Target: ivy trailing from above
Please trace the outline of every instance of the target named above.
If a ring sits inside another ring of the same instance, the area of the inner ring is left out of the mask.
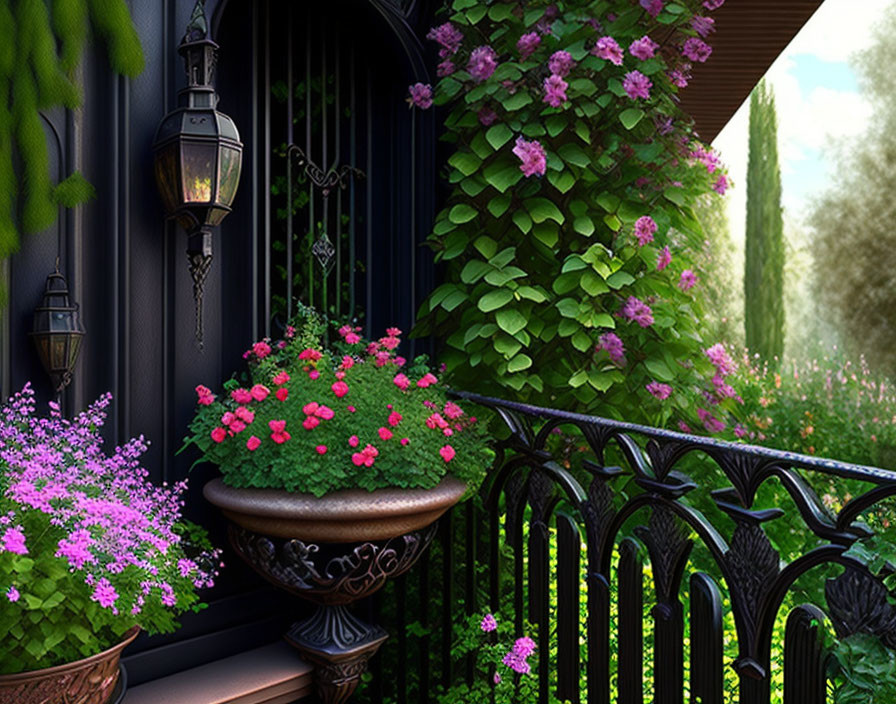
[[[76,108],[81,102],[80,90],[74,78],[90,29],[106,43],[111,67],[118,73],[133,77],[142,71],[144,60],[140,42],[125,0],[0,0],[0,30],[4,39],[0,44],[0,259],[18,250],[20,232],[35,232],[47,228],[55,221],[59,206],[72,207],[93,197],[94,189],[79,172],[73,172],[55,185],[51,178],[46,136],[40,112],[55,107]]]
[[[487,5],[473,0],[453,0],[448,20],[427,35],[440,46],[439,82],[434,92],[421,84],[411,87],[409,102],[423,110],[431,102],[450,105],[444,138],[456,146],[446,173],[454,188],[430,238],[437,259],[447,264],[445,280],[421,306],[416,334],[435,334],[448,342],[444,358],[458,385],[542,404],[645,422],[717,433],[734,428],[725,418],[737,407],[737,393],[724,379],[734,368],[724,348],[704,339],[699,289],[702,274],[695,262],[704,237],[691,208],[700,195],[713,191],[722,194],[729,184],[716,156],[697,140],[690,121],[677,106],[677,92],[687,84],[691,63],[705,61],[712,51],[704,39],[714,28],[710,13],[722,0],[661,2],[619,0],[497,1]]]

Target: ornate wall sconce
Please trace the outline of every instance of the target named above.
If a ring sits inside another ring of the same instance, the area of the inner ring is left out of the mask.
[[[233,119],[215,109],[218,99],[214,87],[214,74],[219,46],[208,37],[208,26],[204,10],[204,0],[197,0],[187,31],[178,48],[184,59],[189,85],[179,93],[179,107],[164,117],[158,128],[154,143],[156,180],[168,216],[176,219],[188,234],[188,256],[193,285],[196,319],[195,335],[198,342],[202,347],[202,290],[212,261],[212,227],[217,226],[230,211],[237,189],[241,170],[242,144]]]

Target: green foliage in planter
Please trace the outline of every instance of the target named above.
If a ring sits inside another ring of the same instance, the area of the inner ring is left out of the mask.
[[[430,241],[438,260],[446,264],[445,280],[421,307],[415,335],[434,333],[448,342],[443,356],[453,377],[464,387],[547,405],[664,425],[675,419],[701,425],[696,412],[715,372],[702,351],[716,340],[703,340],[700,303],[693,290],[694,256],[704,239],[692,209],[695,199],[712,188],[722,192],[728,184],[715,156],[700,145],[676,103],[676,87],[667,71],[683,71],[679,46],[687,40],[698,40],[690,24],[699,2],[670,4],[654,18],[638,3],[601,1],[497,2],[489,6],[456,0],[447,18],[464,37],[457,52],[442,48],[455,70],[436,86],[435,103],[450,105],[444,139],[456,147],[446,169],[453,191],[436,221]],[[624,50],[645,35],[664,41],[664,49],[644,61]],[[553,69],[566,85],[564,101],[549,106],[545,83]],[[608,35],[620,44],[620,65],[601,57],[596,42]],[[634,299],[649,306],[651,317],[635,322],[624,310]],[[493,47],[497,68],[482,81],[482,46]],[[635,72],[652,83],[648,98],[638,97],[632,83]],[[529,55],[517,46],[523,36],[540,32],[537,46]],[[672,386],[669,399],[654,398],[646,388],[650,383]],[[611,352],[610,334],[621,339],[625,354]],[[568,52],[567,68],[557,64],[557,52]],[[666,246],[672,263],[659,264]]]
[[[0,45],[0,197],[0,259],[18,250],[20,231],[33,232],[48,228],[55,220],[59,206],[72,207],[92,197],[95,191],[79,172],[74,172],[55,185],[51,182],[46,134],[40,112],[58,106],[73,109],[81,103],[81,93],[75,75],[90,30],[106,42],[112,70],[128,76],[137,75],[143,68],[142,48],[125,0],[0,0],[0,27],[4,36]]]
[[[341,326],[338,341],[325,345],[328,322],[314,310],[297,304],[300,312],[295,327],[289,325],[284,341],[259,340],[244,356],[249,360],[249,375],[225,382],[223,395],[218,401],[207,387],[197,386],[197,410],[185,445],[195,444],[202,454],[202,459],[219,465],[227,484],[238,487],[277,488],[319,496],[338,489],[434,488],[448,473],[466,483],[471,494],[479,485],[494,454],[486,446],[483,424],[447,398],[446,389],[428,369],[422,356],[409,365],[395,353],[401,331],[390,327],[379,341],[367,342],[357,334],[361,327]]]

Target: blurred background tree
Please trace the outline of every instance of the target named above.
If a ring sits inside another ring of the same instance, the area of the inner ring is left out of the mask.
[[[896,240],[893,233],[896,204],[892,194],[892,174],[896,173],[896,77],[890,68],[896,60],[896,44],[892,40],[896,27],[896,6],[891,6],[871,37],[867,48],[857,56],[855,62],[861,89],[872,103],[873,114],[864,133],[855,139],[839,143],[837,150],[838,167],[830,185],[813,204],[809,220],[814,230],[813,259],[814,263],[813,290],[822,312],[836,328],[845,347],[854,354],[863,353],[872,367],[892,377],[896,374]]]

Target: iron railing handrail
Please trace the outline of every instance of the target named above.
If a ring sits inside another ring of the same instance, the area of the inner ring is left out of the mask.
[[[864,465],[843,462],[827,458],[813,456],[743,443],[721,440],[596,416],[548,408],[486,396],[452,388],[451,395],[493,409],[505,409],[548,420],[552,419],[586,424],[615,431],[636,433],[648,438],[684,442],[696,450],[704,449],[732,451],[740,455],[757,457],[770,461],[778,461],[781,466],[809,469],[845,478],[859,480],[877,484],[896,484],[896,471]]]

